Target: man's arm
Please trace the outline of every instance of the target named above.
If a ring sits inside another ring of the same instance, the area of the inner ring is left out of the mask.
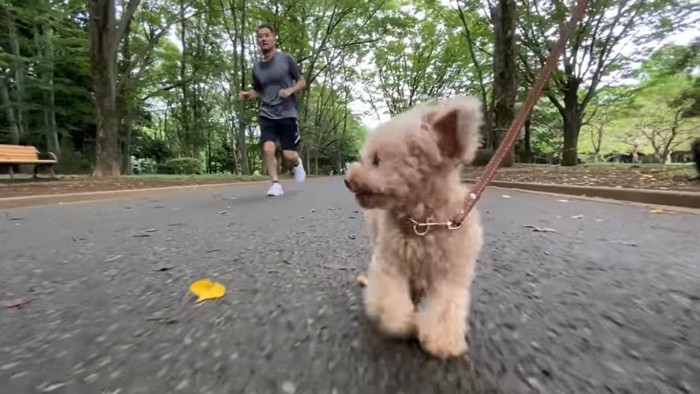
[[[253,91],[256,96],[257,97],[261,96],[262,90],[262,85],[258,77],[255,73],[254,70],[252,75],[253,85]]]
[[[261,84],[259,80],[256,76],[254,71],[252,77],[253,80],[252,89],[247,90],[240,93],[240,97],[244,99],[255,99],[261,97],[261,93],[262,89]]]
[[[294,57],[287,53],[287,57],[290,73],[290,75],[295,82],[295,83],[290,89],[292,94],[296,93],[301,90],[305,88],[306,84],[305,78],[301,73],[300,69]]]
[[[252,99],[261,97],[262,87],[260,81],[256,75],[254,71],[253,72],[252,77],[253,83],[252,85],[253,89],[249,90],[250,98],[253,98]]]

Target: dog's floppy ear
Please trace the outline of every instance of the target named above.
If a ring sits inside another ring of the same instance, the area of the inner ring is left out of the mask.
[[[480,135],[479,129],[482,123],[481,101],[473,97],[456,97],[445,101],[441,105],[424,116],[424,121],[432,132],[436,133],[438,140],[438,146],[443,156],[448,158],[455,159],[463,163],[470,163],[474,158],[479,145]]]

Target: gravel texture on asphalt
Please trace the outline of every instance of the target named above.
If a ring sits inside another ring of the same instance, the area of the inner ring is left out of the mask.
[[[558,197],[490,189],[479,204],[486,232],[486,242],[473,288],[469,362],[441,362],[428,358],[414,341],[388,341],[377,335],[365,321],[356,275],[364,270],[368,258],[367,239],[358,207],[338,177],[285,185],[287,194],[277,199],[264,196],[267,184],[238,185],[212,192],[190,191],[164,197],[49,206],[10,210],[0,213],[0,301],[32,301],[20,308],[0,306],[0,393],[140,394],[180,393],[361,393],[700,393],[700,216],[687,213],[653,213],[643,207],[574,200],[560,201]],[[189,283],[208,276],[227,287],[225,298],[197,305],[188,293]],[[533,231],[528,225],[556,230],[552,232]]]

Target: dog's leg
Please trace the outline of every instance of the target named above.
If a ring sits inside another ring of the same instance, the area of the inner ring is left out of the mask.
[[[467,343],[465,338],[468,330],[468,318],[470,303],[470,287],[463,282],[456,281],[452,278],[446,278],[431,285],[426,295],[425,310],[417,316],[418,334],[421,345],[425,350],[437,358],[444,359],[460,356],[467,351]]]
[[[394,337],[406,337],[415,334],[415,318],[414,305],[412,301],[408,281],[406,277],[390,267],[386,262],[380,261],[374,256],[368,271],[368,282],[365,294],[365,307],[368,318],[375,323],[384,334]]]

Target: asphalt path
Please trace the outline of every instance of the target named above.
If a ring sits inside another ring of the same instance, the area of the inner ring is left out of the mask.
[[[20,308],[0,306],[0,393],[17,394],[49,392],[77,394],[254,393],[393,393],[699,393],[700,387],[700,215],[676,212],[651,213],[648,208],[490,189],[479,203],[487,236],[473,291],[469,362],[440,362],[427,357],[414,341],[387,341],[369,327],[362,312],[361,290],[355,278],[366,266],[368,251],[362,216],[340,177],[285,184],[287,195],[277,199],[265,197],[266,184],[238,185],[211,191],[191,191],[150,198],[34,207],[0,212],[0,301],[32,301]],[[196,304],[188,291],[189,283],[208,276],[227,287],[224,299]],[[542,232],[526,226],[556,230]]]

